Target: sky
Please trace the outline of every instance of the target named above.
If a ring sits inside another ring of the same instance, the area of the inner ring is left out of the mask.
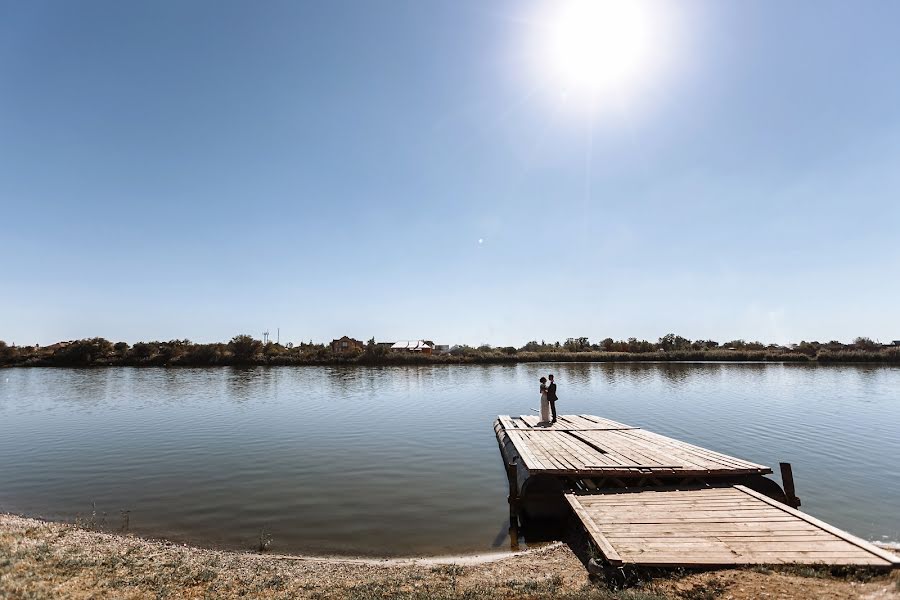
[[[694,339],[782,342],[900,338],[900,2],[891,2],[642,0],[646,59],[627,77],[587,92],[549,63],[548,39],[563,1],[482,0],[277,2],[0,1],[0,240],[0,339],[21,345],[97,336],[123,341],[183,339],[223,342],[240,333],[280,332],[281,342],[352,337],[518,346],[532,339],[658,337],[672,332]],[[615,69],[620,47],[608,45],[578,69]]]

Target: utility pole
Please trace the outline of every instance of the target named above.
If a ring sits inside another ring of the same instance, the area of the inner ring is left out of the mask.
[[[266,331],[263,332],[263,338],[264,344],[268,344],[269,333],[267,329]]]
[[[280,345],[280,328],[281,327],[277,328],[277,344]]]

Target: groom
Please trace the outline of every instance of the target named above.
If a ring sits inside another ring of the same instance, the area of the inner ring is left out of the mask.
[[[552,418],[551,423],[555,423],[557,420],[557,414],[555,404],[558,398],[556,392],[557,387],[555,383],[553,373],[548,376],[549,381],[549,385],[547,389],[547,398],[550,405]]]

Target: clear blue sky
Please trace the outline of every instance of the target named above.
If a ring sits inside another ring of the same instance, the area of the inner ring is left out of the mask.
[[[650,9],[665,12],[664,67],[601,111],[577,110],[534,64],[541,17],[552,3],[512,1],[144,2],[2,2],[0,6],[0,223],[4,245],[0,282],[0,338],[20,345],[94,336],[125,340],[186,338],[207,342],[281,327],[282,341],[327,340],[345,334],[364,339],[432,338],[437,342],[504,345],[577,336],[657,338],[670,331],[694,338],[792,341],[900,337],[900,3],[890,1],[655,2]]]

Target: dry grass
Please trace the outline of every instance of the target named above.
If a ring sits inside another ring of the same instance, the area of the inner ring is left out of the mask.
[[[900,599],[896,576],[881,575],[871,579],[822,577],[806,578],[790,572],[763,570],[732,570],[709,573],[691,573],[654,579],[625,590],[611,590],[608,582],[590,578],[583,565],[568,547],[560,545],[484,564],[437,564],[423,561],[356,561],[294,558],[202,549],[126,536],[87,531],[74,526],[0,514],[0,599],[74,598],[161,598],[296,598],[370,600],[392,598],[414,600],[463,598],[473,600],[559,598],[566,600],[683,600],[780,598],[817,599],[859,598]]]

